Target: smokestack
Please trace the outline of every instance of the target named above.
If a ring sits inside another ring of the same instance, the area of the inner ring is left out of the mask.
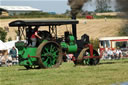
[[[68,5],[70,5],[71,9],[71,17],[72,19],[76,19],[76,17],[79,12],[82,8],[85,2],[89,1],[87,0],[68,0]],[[72,28],[73,34],[77,41],[77,36],[76,29],[77,31],[76,27],[76,24],[72,24]]]

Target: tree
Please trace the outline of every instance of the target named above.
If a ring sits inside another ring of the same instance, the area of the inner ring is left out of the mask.
[[[0,41],[1,39],[4,43],[5,42],[7,34],[7,33],[1,26],[0,28]]]
[[[100,13],[104,12],[108,12],[112,10],[110,10],[111,6],[107,5],[109,4],[111,0],[96,0],[96,8],[95,12],[100,12]]]
[[[92,44],[94,49],[97,50],[98,50],[99,46],[99,39],[95,38],[97,39],[90,39],[90,43]]]

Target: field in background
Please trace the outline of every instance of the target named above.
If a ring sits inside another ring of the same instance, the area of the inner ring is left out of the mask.
[[[58,68],[44,69],[38,69],[24,70],[26,69],[22,66],[3,67],[0,67],[0,84],[3,85],[110,85],[115,84],[119,85],[119,83],[124,82],[128,82],[128,59],[123,59],[125,60],[113,60],[101,61],[99,65],[93,66],[76,66],[76,68],[72,62],[65,63],[61,63],[63,64]]]
[[[89,35],[90,37],[95,39],[96,38],[102,37],[105,36],[117,36],[120,28],[123,26],[124,21],[120,19],[106,19],[108,20],[102,19],[95,19],[91,20],[83,19],[77,19],[79,20],[79,24],[77,26],[77,34],[79,39],[81,36],[82,35],[85,33]],[[13,27],[9,27],[10,31],[8,33],[7,38],[7,40],[10,36],[13,40],[16,39],[16,35],[15,30],[17,29]],[[8,25],[9,22],[10,24],[10,22],[18,19],[1,19],[0,22],[0,27],[3,27]],[[63,27],[58,27],[59,29],[58,28],[58,32],[59,36],[61,34],[63,34],[64,30],[67,30],[66,26],[61,26]],[[69,31],[70,29],[71,31],[71,26],[67,26]],[[42,30],[43,28],[44,27],[39,28]],[[48,19],[42,18],[46,20]],[[26,20],[28,20],[27,18]]]

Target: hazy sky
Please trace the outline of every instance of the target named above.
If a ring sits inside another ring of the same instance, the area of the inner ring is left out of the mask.
[[[63,13],[67,10],[65,9],[70,9],[70,8],[67,4],[67,0],[0,0],[0,5],[15,6],[29,6],[40,9],[46,12],[50,12]]]
[[[70,8],[67,4],[68,0],[0,0],[0,5],[2,5],[7,6],[5,5],[10,6],[29,6],[43,10],[45,12],[49,12],[64,13],[67,9],[71,9]],[[87,4],[84,6],[84,10],[94,11],[93,10],[95,9],[96,5],[95,4],[95,0],[92,0],[92,2]],[[113,2],[112,5],[114,8]],[[111,0],[113,1],[115,0]]]

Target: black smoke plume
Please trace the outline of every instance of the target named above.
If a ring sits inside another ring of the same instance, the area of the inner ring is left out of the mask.
[[[117,7],[119,11],[123,12],[124,13],[123,18],[128,20],[128,0],[116,0],[117,4],[118,7]],[[120,29],[119,35],[124,36],[128,36],[128,21],[127,21],[123,24],[126,24],[121,28],[123,29]]]
[[[125,18],[127,16],[128,19],[128,0],[116,0],[117,4],[117,9],[120,11],[125,13]]]
[[[76,16],[82,8],[84,4],[85,3],[89,0],[68,0],[68,5],[70,5],[71,9],[72,20],[73,19],[77,18],[76,17]]]

